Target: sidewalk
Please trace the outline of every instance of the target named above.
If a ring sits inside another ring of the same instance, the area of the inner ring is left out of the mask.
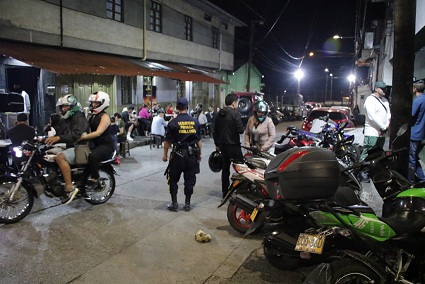
[[[0,225],[0,265],[0,277],[2,283],[223,283],[229,280],[250,255],[254,251],[261,246],[262,234],[246,238],[232,229],[228,223],[226,215],[227,207],[217,208],[221,198],[220,174],[213,173],[209,170],[207,162],[209,155],[215,148],[211,139],[204,139],[203,144],[203,160],[192,200],[193,208],[190,212],[169,212],[165,208],[170,199],[165,178],[163,174],[167,164],[162,161],[163,150],[146,146],[131,148],[131,155],[121,159],[122,165],[116,168],[116,190],[113,197],[105,204],[93,206],[82,200],[77,200],[66,206],[55,200],[43,196],[38,200],[30,215],[17,224],[7,225]],[[208,243],[195,242],[195,233],[201,229],[212,236],[212,241]],[[179,184],[179,199],[181,207],[184,197],[182,179]]]

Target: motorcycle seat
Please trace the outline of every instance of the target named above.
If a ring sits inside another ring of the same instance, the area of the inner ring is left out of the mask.
[[[418,232],[425,227],[425,217],[423,213],[414,212],[410,211],[400,211],[393,213],[390,217],[384,218],[378,218],[382,221],[388,224],[397,234],[397,235],[401,235],[414,232]]]

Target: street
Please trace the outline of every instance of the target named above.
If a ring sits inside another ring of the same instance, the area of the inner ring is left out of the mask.
[[[246,238],[233,230],[228,223],[226,215],[227,206],[217,208],[221,198],[220,174],[211,172],[208,166],[208,156],[215,148],[212,139],[206,137],[203,141],[203,159],[192,199],[193,209],[189,212],[170,212],[165,209],[170,198],[163,173],[167,164],[161,161],[163,149],[151,148],[147,145],[131,149],[131,155],[123,159],[121,166],[117,167],[117,187],[114,195],[106,204],[93,206],[82,200],[77,200],[68,205],[62,205],[59,200],[50,199],[44,196],[35,201],[35,205],[30,215],[18,223],[9,225],[0,225],[0,275],[1,283],[207,283],[301,283],[310,269],[287,272],[276,270],[265,260],[261,250],[262,232]],[[199,228],[211,235],[212,241],[208,243],[197,243],[194,237]],[[277,126],[278,138],[283,132],[289,123],[283,123]],[[179,184],[179,194],[180,208],[183,204],[182,179]],[[300,121],[295,124],[300,127]]]

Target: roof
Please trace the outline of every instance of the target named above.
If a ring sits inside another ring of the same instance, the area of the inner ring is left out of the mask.
[[[206,75],[203,71],[179,64],[170,64],[164,63],[143,61],[140,59],[100,53],[72,49],[4,41],[0,41],[0,53],[9,56],[33,66],[59,74],[97,74],[101,75],[144,76],[155,76],[166,77],[178,80],[214,83],[219,84],[226,83],[216,78]]]

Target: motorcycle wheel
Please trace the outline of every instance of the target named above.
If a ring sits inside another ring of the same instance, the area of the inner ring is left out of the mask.
[[[25,185],[23,183],[15,193],[13,200],[10,199],[10,190],[16,183],[4,181],[0,183],[0,223],[9,224],[18,222],[28,215],[32,208],[34,203],[34,196],[30,189]]]
[[[326,264],[320,265],[311,273],[304,283],[328,283],[332,284],[353,283],[384,283],[380,277],[371,269],[367,266],[359,261],[349,258],[339,260]]]
[[[250,213],[249,213],[244,210],[240,208],[235,204],[229,203],[227,210],[227,218],[229,223],[233,229],[242,234],[245,234],[251,226]],[[257,230],[261,229],[261,225]]]
[[[99,180],[100,186],[96,189],[89,191],[85,191],[89,198],[85,198],[85,201],[93,205],[102,204],[106,202],[110,199],[114,192],[115,188],[115,178],[112,170],[108,169],[101,168],[99,171]]]

